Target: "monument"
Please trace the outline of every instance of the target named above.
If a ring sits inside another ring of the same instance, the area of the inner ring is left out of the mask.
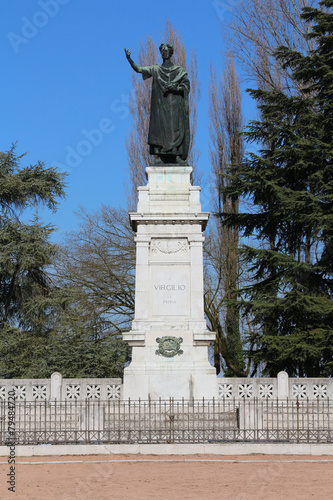
[[[150,153],[158,157],[146,169],[148,185],[138,187],[138,200],[137,211],[130,214],[131,225],[136,234],[136,263],[135,314],[131,331],[123,334],[123,339],[132,346],[132,361],[124,371],[123,398],[140,399],[177,398],[193,399],[217,397],[216,369],[208,362],[208,347],[215,338],[215,334],[207,330],[204,314],[203,287],[203,231],[207,225],[209,214],[201,212],[200,187],[191,185],[192,167],[186,163],[190,133],[189,127],[188,98],[190,83],[184,69],[171,63],[173,48],[168,44],[161,44],[160,49],[163,60],[162,66],[140,67],[132,61],[129,50],[125,49],[126,56],[134,70],[142,74],[143,78],[153,77],[150,124],[148,140]]]

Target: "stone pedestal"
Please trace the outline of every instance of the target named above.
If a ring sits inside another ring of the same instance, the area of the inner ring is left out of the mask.
[[[192,166],[169,166],[147,167],[148,185],[138,188],[139,196],[137,212],[130,214],[131,223],[136,235],[136,267],[135,318],[130,332],[124,333],[123,338],[133,347],[131,364],[125,369],[123,385],[123,398],[144,399],[170,398],[208,398],[217,397],[217,383],[215,370],[208,361],[208,345],[215,339],[215,334],[207,330],[204,315],[203,292],[203,231],[207,225],[209,214],[201,212],[200,195],[200,187],[192,186],[190,181]]]

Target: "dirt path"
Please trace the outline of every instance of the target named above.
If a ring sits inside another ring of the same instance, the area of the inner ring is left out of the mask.
[[[15,466],[15,493],[7,490],[7,475],[10,471],[5,457],[0,457],[0,500],[14,499],[31,500],[87,500],[204,500],[208,499],[229,500],[333,500],[333,457],[247,455],[243,456],[192,455],[184,456],[110,455],[100,456],[18,457]]]

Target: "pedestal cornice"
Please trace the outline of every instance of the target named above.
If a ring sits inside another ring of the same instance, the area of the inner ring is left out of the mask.
[[[184,225],[185,224],[200,224],[202,231],[204,231],[207,225],[210,214],[208,212],[192,213],[170,213],[166,214],[156,213],[146,213],[130,212],[129,215],[132,228],[136,232],[138,224],[169,224],[173,225],[178,224]]]

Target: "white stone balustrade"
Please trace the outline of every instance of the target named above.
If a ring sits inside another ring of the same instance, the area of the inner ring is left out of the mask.
[[[61,373],[55,372],[50,379],[0,379],[0,401],[7,400],[8,392],[14,390],[17,401],[83,401],[87,400],[94,401],[119,400],[123,399],[123,387],[121,378],[107,378],[103,379],[97,378],[62,378]],[[333,400],[333,378],[289,378],[287,372],[280,372],[277,378],[232,378],[216,377],[216,385],[218,393],[218,399],[242,399],[247,400],[256,398],[263,400],[277,399],[281,400],[286,399],[294,400],[299,399],[324,400],[329,399]]]
[[[17,401],[63,401],[67,400],[76,401],[92,400],[96,401],[101,400],[117,400],[121,399],[122,393],[122,381],[118,378],[70,378],[62,378],[61,373],[55,372],[50,379],[0,379],[0,400],[7,400],[8,392],[14,390]]]
[[[217,378],[219,398],[224,399],[251,399],[255,398],[262,399],[307,399],[322,399],[333,398],[333,379],[327,378],[289,378],[287,372],[280,372],[276,378]]]

